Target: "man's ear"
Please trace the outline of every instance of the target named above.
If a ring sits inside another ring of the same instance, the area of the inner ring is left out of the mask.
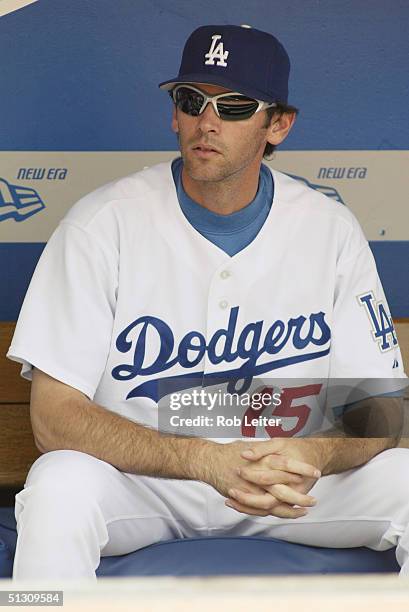
[[[172,120],[171,124],[172,130],[176,133],[180,132],[179,131],[177,116],[176,110],[176,106],[174,105],[173,104]]]
[[[279,116],[273,115],[271,120],[270,125],[267,129],[267,140],[270,144],[275,145],[279,145],[287,136],[295,122],[296,118],[296,112],[285,112]]]

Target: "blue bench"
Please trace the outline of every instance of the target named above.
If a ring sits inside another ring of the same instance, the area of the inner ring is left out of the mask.
[[[98,576],[138,576],[249,575],[318,574],[337,573],[399,572],[399,566],[396,560],[394,549],[383,552],[375,552],[367,548],[341,549],[332,549],[292,544],[269,538],[255,537],[205,537],[177,540],[171,540],[151,545],[129,554],[117,557],[103,557],[97,572]],[[17,536],[13,508],[0,508],[0,577],[9,578],[12,574],[12,568]]]

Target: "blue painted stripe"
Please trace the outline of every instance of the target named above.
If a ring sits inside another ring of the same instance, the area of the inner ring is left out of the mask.
[[[253,27],[270,30],[285,44],[291,58],[290,101],[302,110],[291,134],[279,148],[285,150],[407,150],[407,117],[401,102],[408,99],[409,87],[406,67],[409,50],[409,39],[405,28],[409,18],[409,3],[405,0],[392,0],[307,2],[300,0],[279,3],[266,0],[209,0],[205,2],[133,0],[58,0],[43,0],[0,19],[0,59],[3,93],[0,97],[1,149],[27,151],[101,151],[175,150],[176,138],[170,127],[171,103],[168,96],[158,89],[158,83],[174,76],[179,66],[182,47],[187,37],[198,25],[211,23],[250,23]]]
[[[5,321],[16,321],[26,292],[31,278],[39,258],[44,248],[45,244],[41,243],[0,243],[0,312],[0,320]]]
[[[373,253],[392,315],[395,318],[409,317],[409,240],[407,241],[371,241],[370,246]]]
[[[45,245],[41,243],[0,243],[0,321],[13,321],[17,319],[25,293],[38,260]],[[393,317],[396,318],[409,317],[409,241],[375,241],[370,243]]]

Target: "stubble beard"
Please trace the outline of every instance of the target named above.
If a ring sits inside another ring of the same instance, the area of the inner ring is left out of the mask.
[[[223,182],[237,172],[232,163],[226,162],[226,160],[219,154],[216,159],[207,161],[208,160],[193,159],[188,155],[184,154],[182,149],[182,155],[184,162],[184,166],[185,170],[191,179],[200,182]]]
[[[191,179],[198,182],[215,183],[234,181],[239,173],[251,163],[256,155],[257,150],[253,143],[246,149],[247,154],[245,158],[234,160],[227,158],[224,152],[217,155],[214,159],[206,160],[198,159],[194,158],[194,154],[189,147],[184,144],[178,133],[179,146],[183,160],[185,170]]]

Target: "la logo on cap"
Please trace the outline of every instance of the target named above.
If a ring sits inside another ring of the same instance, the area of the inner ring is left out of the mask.
[[[215,65],[215,60],[217,59],[216,65],[224,67],[228,67],[226,61],[230,51],[224,51],[224,47],[223,42],[216,43],[222,38],[220,34],[216,34],[212,36],[212,40],[211,45],[209,51],[205,55],[206,62],[203,62],[207,65]]]

